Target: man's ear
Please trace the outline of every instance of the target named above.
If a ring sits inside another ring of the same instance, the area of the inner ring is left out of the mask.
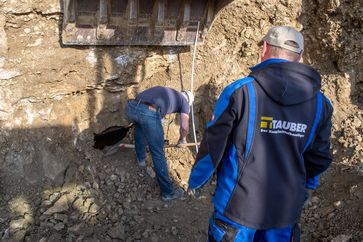
[[[265,58],[268,51],[269,46],[268,45],[264,40],[262,47],[261,56],[261,60],[263,61],[267,58]]]
[[[296,60],[300,63],[303,63],[303,54],[302,52],[299,56],[298,60]]]

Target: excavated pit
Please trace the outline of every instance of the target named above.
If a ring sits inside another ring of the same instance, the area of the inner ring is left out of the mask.
[[[215,182],[211,181],[203,190],[201,200],[190,199],[168,203],[161,203],[149,156],[147,169],[137,167],[133,150],[125,149],[114,152],[101,151],[93,148],[93,135],[113,126],[124,126],[128,123],[123,113],[127,98],[133,97],[136,91],[157,85],[169,86],[178,89],[190,89],[193,47],[131,46],[66,47],[62,45],[61,34],[63,23],[63,2],[56,0],[24,0],[18,1],[0,0],[0,239],[6,241],[205,241],[208,218],[212,210],[211,197]],[[302,218],[302,241],[363,241],[363,72],[363,2],[332,0],[236,0],[221,11],[206,35],[204,43],[197,48],[194,82],[196,127],[199,141],[221,90],[229,83],[249,73],[248,67],[259,62],[258,41],[271,25],[292,25],[302,30],[306,40],[304,61],[319,70],[323,78],[323,91],[331,99],[334,109],[332,150],[335,162],[320,180],[321,185],[314,194],[312,207],[304,211]],[[195,153],[194,148],[180,149],[166,149],[171,174],[176,184],[185,188]],[[173,143],[178,139],[177,115],[170,115],[164,122],[165,139]],[[123,141],[131,143],[133,135],[129,134]]]

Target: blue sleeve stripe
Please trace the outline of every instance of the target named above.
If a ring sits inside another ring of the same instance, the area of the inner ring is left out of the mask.
[[[196,165],[193,168],[190,175],[189,182],[189,187],[192,189],[196,189],[204,185],[210,178],[213,174],[214,170],[214,166],[210,155],[208,154],[201,159],[197,161]]]
[[[314,190],[318,187],[319,183],[319,177],[318,175],[312,178],[309,178],[306,182],[305,188],[306,187],[308,189]]]
[[[310,135],[308,139],[307,143],[306,143],[302,153],[304,153],[308,147],[311,143],[316,131],[316,129],[320,120],[321,116],[322,108],[322,94],[319,92],[317,95],[317,108],[315,117],[312,129],[310,133]]]
[[[218,173],[218,179],[217,186],[215,191],[214,200],[215,209],[223,214],[237,183],[238,175],[238,160],[236,148],[234,145],[231,145],[229,149],[228,154],[221,163],[221,167]]]
[[[217,104],[216,102],[215,108],[213,114],[214,118],[208,123],[207,128],[214,124],[222,114],[228,106],[229,104],[229,99],[235,90],[248,83],[254,80],[253,79],[252,77],[246,77],[244,78],[236,81],[226,87],[218,99]]]
[[[247,136],[245,152],[244,157],[245,161],[248,158],[251,148],[255,126],[256,114],[257,111],[256,106],[256,94],[254,88],[253,82],[249,82],[247,85],[249,94],[249,116]]]

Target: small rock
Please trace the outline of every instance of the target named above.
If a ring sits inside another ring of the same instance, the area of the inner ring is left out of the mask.
[[[152,167],[147,167],[146,170],[148,174],[151,178],[155,178],[156,175]]]
[[[48,242],[52,241],[56,242],[57,241],[64,241],[62,238],[62,234],[58,233],[59,232],[55,232],[51,234],[47,241],[50,241]]]
[[[92,186],[90,182],[85,182],[84,184],[85,188],[90,189]]]
[[[46,237],[42,237],[39,241],[40,242],[47,242],[47,238]]]
[[[104,239],[104,241],[109,242],[107,241],[112,241],[112,238],[110,236],[106,235]]]
[[[67,223],[68,219],[68,216],[64,214],[54,214],[54,219],[57,220],[61,221],[65,223]]]
[[[110,174],[112,172],[111,168],[107,167],[109,168],[106,168],[105,172],[108,174]]]
[[[79,234],[79,232],[82,226],[82,224],[79,224],[75,225],[71,227],[68,228],[68,233],[72,233]]]
[[[114,174],[110,176],[110,178],[112,181],[116,181],[118,177]]]
[[[17,240],[15,241],[23,241],[26,233],[28,231],[24,230],[19,230],[18,232],[17,230],[14,234],[14,238]]]
[[[21,73],[17,71],[6,70],[0,69],[0,80],[7,80],[18,76],[22,74]]]
[[[328,231],[327,230],[323,230],[321,233],[324,238],[326,238],[328,235]]]
[[[79,209],[83,207],[84,202],[85,204],[85,199],[84,201],[83,197],[78,197],[73,203],[73,205],[72,203],[73,208]]]
[[[49,200],[44,200],[41,205],[42,206],[48,206],[52,205],[52,202]]]
[[[60,198],[61,195],[60,192],[56,192],[54,193],[49,197],[49,201],[52,203]]]
[[[340,201],[338,201],[334,203],[334,207],[337,209],[338,209],[342,207],[342,202]]]
[[[131,206],[129,202],[125,202],[122,204],[124,209],[128,210],[131,209]]]
[[[318,204],[320,200],[317,196],[313,196],[311,200],[312,204]]]
[[[331,218],[335,217],[335,213],[333,213],[335,212],[331,213],[328,215],[328,219],[333,219]]]
[[[357,185],[353,185],[350,189],[350,191],[351,195],[359,199],[363,199],[363,189],[362,189]]]
[[[323,217],[327,216],[329,214],[334,211],[334,207],[330,206],[326,207],[324,207],[320,209],[320,212],[322,216]]]
[[[48,221],[53,224],[54,224],[54,225],[58,223],[58,221],[52,218],[51,217]]]
[[[138,232],[136,232],[133,237],[135,238],[133,239],[140,240],[141,238],[141,234]]]
[[[68,229],[68,233],[72,233],[76,235],[81,235],[85,237],[91,236],[94,232],[94,229],[90,226],[83,223],[82,224],[78,224],[73,226],[69,228]]]
[[[54,228],[55,230],[60,231],[65,228],[65,225],[63,223],[59,223],[55,225]]]
[[[126,235],[124,230],[124,226],[120,223],[115,224],[108,232],[108,234],[112,239],[116,239],[125,240]]]
[[[56,213],[61,213],[68,210],[68,201],[66,196],[63,196],[57,200],[55,204],[44,213],[46,215],[50,215]]]
[[[151,241],[154,242],[158,242],[159,240],[159,238],[155,235],[154,234],[151,238]]]
[[[99,189],[99,184],[97,182],[93,182],[93,188],[95,189]]]
[[[353,123],[353,124],[356,128],[360,128],[362,125],[362,121],[357,117],[355,117]]]
[[[149,230],[145,230],[142,235],[144,239],[145,238],[148,238],[150,233],[150,231]]]
[[[118,210],[118,215],[121,216],[124,212],[124,210],[120,207]]]
[[[20,219],[16,220],[12,220],[10,223],[10,225],[11,229],[15,230],[24,228],[25,226],[25,220],[23,219]]]
[[[330,241],[333,242],[349,242],[351,240],[352,236],[350,235],[340,235],[336,237],[332,240]]]
[[[88,212],[92,214],[96,214],[98,210],[98,208],[97,204],[93,203],[92,203],[88,209]]]
[[[174,226],[172,226],[171,231],[173,235],[177,235],[178,232],[176,227]]]
[[[117,213],[115,213],[110,216],[110,220],[114,223],[116,223],[119,219],[119,217]]]

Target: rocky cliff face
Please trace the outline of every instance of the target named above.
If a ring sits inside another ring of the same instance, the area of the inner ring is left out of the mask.
[[[190,89],[193,47],[107,47],[61,46],[62,4],[59,0],[0,0],[0,229],[0,238],[30,241],[118,241],[195,241],[204,240],[208,214],[211,207],[208,200],[213,183],[206,190],[206,199],[199,201],[192,200],[166,205],[158,201],[158,189],[150,163],[148,169],[142,170],[135,166],[133,151],[119,151],[111,155],[92,148],[94,134],[114,125],[124,125],[128,123],[123,113],[126,100],[134,95],[135,90],[160,85],[181,89]],[[301,29],[306,39],[305,62],[319,70],[323,78],[323,91],[331,99],[334,109],[333,150],[336,164],[322,179],[322,185],[315,195],[314,206],[303,215],[305,241],[362,241],[363,212],[360,205],[363,192],[362,174],[363,170],[363,93],[363,3],[359,1],[319,0],[256,0],[252,1],[238,0],[231,4],[220,13],[203,44],[197,47],[194,82],[196,127],[199,140],[217,98],[225,86],[248,73],[248,67],[259,62],[258,42],[271,25],[291,25]],[[167,153],[171,172],[177,185],[185,187],[195,151],[169,149]],[[172,143],[178,139],[178,125],[174,122],[176,116],[172,115],[165,121],[165,135]],[[132,142],[131,134],[126,140]],[[193,225],[184,223],[191,220]]]

